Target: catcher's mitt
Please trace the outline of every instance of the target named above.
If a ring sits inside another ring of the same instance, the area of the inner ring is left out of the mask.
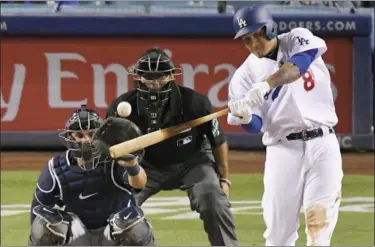
[[[108,117],[93,135],[93,145],[106,155],[110,157],[109,148],[114,145],[133,139],[142,135],[141,131],[136,124],[129,120],[124,118]],[[128,161],[137,157],[139,162],[142,158],[145,150],[139,150],[135,152],[118,158],[116,160]]]

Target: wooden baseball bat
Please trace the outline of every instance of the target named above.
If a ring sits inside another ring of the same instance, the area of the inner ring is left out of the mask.
[[[109,151],[112,158],[117,158],[122,156],[145,148],[160,142],[176,135],[190,128],[195,127],[211,120],[222,116],[228,114],[229,110],[230,109],[226,108],[216,112],[181,124],[152,132],[130,140],[120,143],[110,147]]]

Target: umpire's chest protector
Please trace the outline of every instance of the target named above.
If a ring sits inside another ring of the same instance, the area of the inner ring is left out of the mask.
[[[202,124],[201,126],[190,128],[159,143],[147,147],[144,158],[149,163],[158,167],[163,166],[167,166],[184,162],[202,156],[202,147],[204,140],[204,128]],[[195,112],[197,109],[206,107],[204,103],[203,97],[193,90],[185,87],[174,85],[170,101],[165,110],[165,115],[162,119],[162,124],[161,128],[166,128],[190,121],[199,117]],[[142,131],[144,131],[146,121],[143,121],[142,114],[138,118],[134,118],[134,120],[140,127]]]
[[[122,179],[123,173],[120,166],[112,162],[104,162],[91,171],[85,171],[76,165],[76,160],[69,155],[69,150],[61,155],[54,158],[53,172],[58,186],[60,190],[60,198],[68,210],[78,215],[86,226],[90,229],[94,229],[106,225],[106,221],[110,214],[115,213],[128,205],[129,201],[133,199],[132,191],[130,186],[125,184]]]

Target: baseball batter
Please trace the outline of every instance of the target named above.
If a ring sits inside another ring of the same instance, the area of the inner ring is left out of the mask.
[[[270,13],[262,6],[251,6],[240,9],[234,16],[233,23],[236,32],[235,39],[242,39],[246,47],[251,53],[235,73],[229,85],[229,107],[228,124],[239,125],[249,133],[263,132],[263,144],[267,146],[264,177],[264,193],[262,201],[263,213],[266,229],[264,236],[267,246],[293,246],[298,238],[299,214],[302,208],[305,215],[307,240],[307,246],[317,245],[322,246],[330,245],[331,237],[338,219],[343,175],[340,148],[333,128],[338,122],[330,85],[330,75],[321,56],[326,52],[327,48],[325,41],[311,33],[307,28],[296,28],[287,33],[277,35],[275,24]]]

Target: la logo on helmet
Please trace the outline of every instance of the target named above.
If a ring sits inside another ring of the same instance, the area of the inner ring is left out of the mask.
[[[238,24],[239,28],[242,28],[247,26],[247,25],[246,21],[239,17],[237,17]]]

